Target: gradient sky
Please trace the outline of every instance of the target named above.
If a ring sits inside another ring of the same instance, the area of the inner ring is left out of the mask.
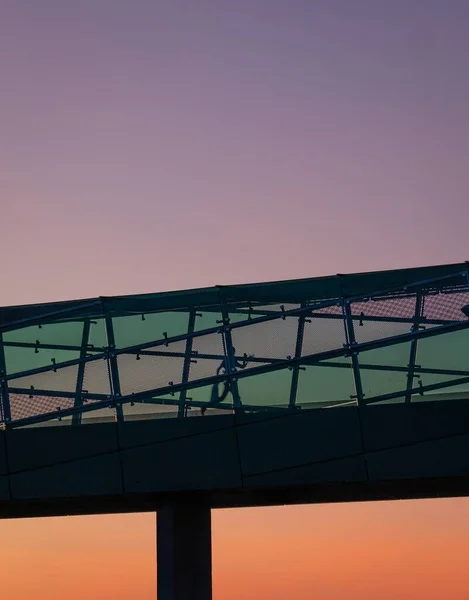
[[[0,0],[0,240],[2,305],[101,295],[122,294],[469,260],[469,173],[466,165],[469,148],[469,0]],[[308,600],[442,598],[460,599],[469,597],[466,560],[469,548],[467,500],[436,501],[215,512],[214,518],[214,600],[246,598]],[[1,522],[2,598],[9,600],[154,599],[154,516],[124,516]]]

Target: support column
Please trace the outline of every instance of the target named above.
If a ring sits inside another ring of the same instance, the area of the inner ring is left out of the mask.
[[[157,510],[157,600],[212,600],[211,523],[211,510],[208,505],[186,504],[184,505],[170,505]]]

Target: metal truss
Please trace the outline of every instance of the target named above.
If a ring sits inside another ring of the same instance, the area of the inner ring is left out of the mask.
[[[364,275],[351,294],[346,291],[347,276],[337,276],[339,293],[328,294],[322,279],[271,284],[260,284],[174,294],[91,300],[73,303],[5,309],[7,317],[0,319],[0,421],[3,427],[21,427],[59,421],[75,426],[88,422],[87,416],[105,410],[116,419],[139,418],[138,406],[146,406],[148,416],[164,416],[163,408],[171,408],[169,415],[181,418],[217,410],[258,412],[341,406],[352,403],[362,407],[381,402],[438,399],[440,391],[462,393],[469,382],[469,320],[466,307],[469,303],[469,274],[467,264],[427,269],[422,280],[420,269]],[[347,369],[356,390],[347,396],[331,400],[321,399],[321,376],[332,369],[338,374]],[[442,340],[442,364],[420,364],[419,352],[426,339],[436,339],[434,351],[439,352],[438,340]],[[403,375],[396,383],[368,393],[364,380],[372,373]],[[276,383],[266,383],[275,372],[290,379],[282,402],[269,402]],[[408,349],[408,359],[403,364],[376,352],[393,346]],[[243,397],[243,384],[256,381],[254,397]],[[465,345],[465,351],[444,341],[456,333]],[[308,388],[299,393],[304,374],[314,374],[308,381]],[[383,288],[380,283],[396,282]],[[173,321],[177,330],[170,331]]]

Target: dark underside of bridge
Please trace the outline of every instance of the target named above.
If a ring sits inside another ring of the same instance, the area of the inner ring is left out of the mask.
[[[424,402],[377,405],[363,408],[317,409],[267,415],[234,415],[97,424],[80,427],[43,427],[9,430],[0,434],[0,514],[3,518],[154,511],[163,506],[198,504],[215,508],[311,503],[464,496],[469,494],[469,406],[466,400]]]
[[[382,501],[436,498],[464,497],[469,496],[469,476],[463,477],[430,478],[373,483],[358,483],[320,484],[252,490],[235,489],[220,493],[216,491],[202,492],[155,494],[138,494],[114,496],[98,496],[91,498],[66,498],[29,501],[19,500],[14,502],[0,501],[0,518],[20,518],[132,513],[153,512],[163,507],[178,505],[182,507],[193,505],[209,506],[213,508],[234,508],[323,503]]]

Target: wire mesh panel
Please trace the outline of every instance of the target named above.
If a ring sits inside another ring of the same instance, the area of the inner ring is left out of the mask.
[[[6,419],[6,409],[5,411],[6,406],[4,405],[9,404],[9,402],[8,393],[4,387],[4,386],[0,385],[0,423],[4,423]]]
[[[123,396],[140,393],[155,391],[176,384],[180,384],[182,381],[186,344],[184,340],[165,345],[147,348],[145,350],[119,354],[117,356],[117,363],[121,392]]]
[[[188,371],[188,381],[194,381],[219,375],[226,371],[226,362],[222,335],[219,333],[195,337],[192,341],[191,348],[190,365]]]
[[[298,316],[287,316],[284,318],[278,318],[271,320],[242,326],[233,328],[231,334],[236,355],[243,356],[243,355],[255,357],[258,362],[272,362],[272,360],[284,360],[294,355],[295,351],[298,327]]]
[[[332,350],[343,348],[346,341],[344,319],[341,306],[331,306],[329,307],[312,311],[311,315],[305,319],[301,355],[304,356],[318,354]]]
[[[453,322],[467,320],[467,315],[461,310],[469,305],[469,291],[456,291],[452,292],[442,292],[425,296],[423,310],[424,323],[427,328],[433,326],[442,325]]]
[[[56,420],[61,420],[60,410],[61,411],[73,408],[74,404],[74,399],[69,397],[56,397],[41,395],[31,395],[27,393],[16,393],[12,390],[9,395],[11,415],[12,421],[21,420],[31,417],[45,416],[51,413],[57,415],[53,418]],[[67,423],[71,423],[70,418]]]
[[[91,395],[98,395],[111,396],[111,390],[109,364],[107,357],[89,361],[84,364],[82,388],[81,394],[85,399]]]
[[[357,343],[361,343],[405,334],[410,332],[414,322],[416,307],[416,297],[413,296],[398,298],[386,297],[351,303],[351,309],[355,336]]]

